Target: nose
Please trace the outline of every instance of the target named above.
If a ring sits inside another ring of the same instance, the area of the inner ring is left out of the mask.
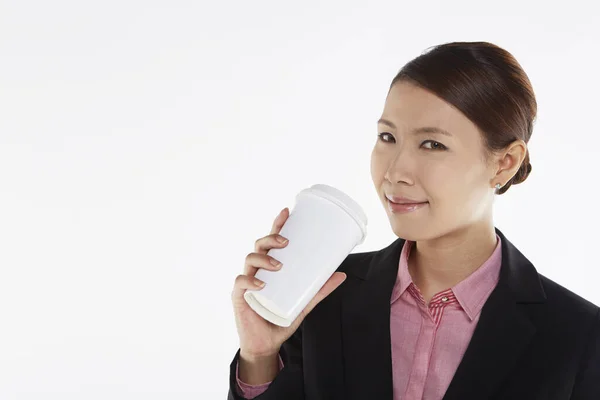
[[[414,167],[412,160],[408,154],[401,151],[398,151],[390,161],[384,177],[385,179],[394,184],[404,182],[410,185],[414,183],[413,173]]]

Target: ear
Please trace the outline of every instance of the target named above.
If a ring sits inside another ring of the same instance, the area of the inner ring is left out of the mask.
[[[527,154],[527,145],[523,140],[519,139],[514,141],[504,150],[499,153],[496,157],[496,162],[494,163],[495,173],[490,183],[496,182],[505,185],[511,178],[515,176]]]

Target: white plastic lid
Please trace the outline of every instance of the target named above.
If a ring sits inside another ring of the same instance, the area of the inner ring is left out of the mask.
[[[299,195],[304,193],[318,196],[324,198],[333,202],[339,206],[353,218],[359,226],[363,234],[359,244],[363,242],[367,232],[367,226],[368,220],[366,215],[361,206],[349,196],[340,190],[328,185],[322,184],[315,184],[309,188],[302,190]]]

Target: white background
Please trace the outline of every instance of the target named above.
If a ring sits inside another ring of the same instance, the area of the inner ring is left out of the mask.
[[[401,66],[431,46],[450,41],[489,41],[510,50],[530,76],[539,104],[539,116],[529,145],[533,170],[528,180],[496,198],[495,224],[534,264],[538,271],[593,302],[600,303],[598,291],[598,183],[600,70],[598,12],[594,1],[545,2],[415,1],[302,1],[19,1],[0,1],[0,399],[225,399],[230,363],[239,345],[229,298],[233,283],[256,239],[267,234],[277,213],[284,207],[293,207],[296,192],[317,182],[341,188],[363,206],[369,218],[368,238],[352,252],[381,249],[396,238],[373,188],[369,171],[369,158],[389,83]]]

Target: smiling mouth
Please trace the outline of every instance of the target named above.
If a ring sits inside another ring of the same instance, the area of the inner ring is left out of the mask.
[[[415,211],[427,205],[429,202],[415,203],[411,203],[403,204],[395,203],[387,199],[386,199],[389,210],[393,213],[407,213]]]

